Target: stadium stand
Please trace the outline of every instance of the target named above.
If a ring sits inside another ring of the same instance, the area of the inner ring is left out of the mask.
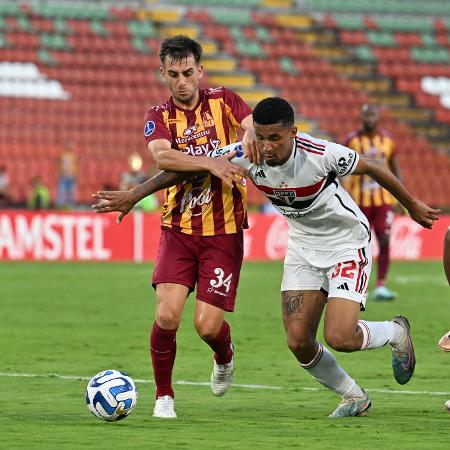
[[[60,1],[1,2],[0,7],[0,160],[6,162],[13,179],[13,196],[18,201],[24,198],[31,177],[38,172],[54,194],[56,183],[56,160],[66,140],[74,143],[81,153],[78,201],[89,204],[91,193],[105,185],[116,186],[122,171],[126,170],[128,153],[139,151],[147,165],[151,164],[142,138],[142,118],[146,108],[166,99],[166,91],[161,89],[157,51],[161,39],[181,33],[197,38],[204,48],[204,64],[207,70],[206,84],[230,86],[252,105],[266,96],[279,95],[289,99],[296,108],[300,130],[340,141],[358,124],[360,105],[369,100],[384,105],[383,124],[396,135],[399,143],[399,157],[407,186],[431,205],[450,207],[449,125],[450,121],[449,9],[447,2],[434,0],[424,4],[418,1],[336,1],[208,0],[107,2]],[[249,200],[254,206],[264,201],[259,192],[250,187]]]

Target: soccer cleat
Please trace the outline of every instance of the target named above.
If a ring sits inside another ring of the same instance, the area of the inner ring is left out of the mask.
[[[174,410],[174,399],[168,395],[164,396],[160,397],[156,400],[154,410],[153,417],[164,418],[178,418]]]
[[[410,325],[408,320],[402,316],[394,316],[393,321],[402,327],[403,331],[400,343],[395,346],[392,346],[392,365],[394,377],[398,383],[402,385],[407,383],[411,378],[414,372],[416,362],[415,357],[414,350],[410,333]]]
[[[215,360],[211,377],[211,387],[212,393],[216,396],[221,396],[225,394],[225,393],[231,385],[233,380],[234,360],[234,348],[232,343],[231,347],[233,354],[231,361],[228,363],[223,365],[217,364]]]
[[[397,294],[388,289],[387,287],[383,286],[378,286],[374,291],[372,295],[373,299],[377,301],[391,301],[395,299]]]
[[[450,331],[449,331],[439,340],[438,344],[439,346],[443,351],[450,352]]]
[[[371,401],[367,394],[363,391],[365,396],[361,397],[343,397],[337,408],[328,417],[351,417],[362,416],[366,415],[369,411],[371,407]]]

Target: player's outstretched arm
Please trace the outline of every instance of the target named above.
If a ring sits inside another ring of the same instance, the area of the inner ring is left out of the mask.
[[[152,156],[156,163],[157,168],[161,170],[177,172],[209,172],[222,180],[223,182],[232,187],[234,180],[239,178],[239,176],[244,177],[246,173],[244,169],[230,161],[234,155],[221,158],[212,159],[206,156],[192,156],[171,148],[171,144],[168,140],[162,139],[157,139],[148,143],[148,148]]]
[[[368,175],[392,194],[408,211],[412,219],[424,227],[431,229],[433,225],[434,221],[438,220],[438,215],[442,210],[432,208],[410,194],[405,187],[383,163],[363,156],[361,156],[353,173],[355,175]]]
[[[134,206],[138,202],[145,197],[152,194],[157,191],[174,185],[186,178],[192,176],[192,173],[182,173],[161,171],[153,177],[129,190],[125,191],[99,191],[91,196],[99,201],[91,206],[96,213],[104,213],[116,211],[120,213],[116,220],[119,225],[123,218]]]

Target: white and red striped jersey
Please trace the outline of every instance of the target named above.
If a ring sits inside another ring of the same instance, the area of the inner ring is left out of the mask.
[[[338,178],[351,174],[356,166],[359,159],[358,153],[342,145],[316,138],[304,133],[298,133],[294,141],[290,158],[281,166],[269,166],[264,162],[259,165],[252,164],[243,156],[243,152],[239,151],[232,161],[248,170],[249,176],[257,188],[263,192],[281,214],[286,217],[289,227],[289,237],[302,247],[317,250],[337,250],[364,247],[370,240],[369,226],[367,219],[347,192],[341,185]],[[212,156],[218,156],[243,147],[238,143],[214,151]]]

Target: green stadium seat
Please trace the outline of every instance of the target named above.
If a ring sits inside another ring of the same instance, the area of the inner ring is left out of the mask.
[[[422,33],[421,38],[423,45],[428,46],[434,46],[438,45],[435,38],[432,34],[423,34]]]
[[[19,28],[20,29],[23,31],[27,32],[31,32],[33,31],[31,23],[28,17],[22,15],[18,17],[17,17],[16,21]]]
[[[151,53],[151,50],[144,39],[139,37],[133,37],[131,41],[133,47],[136,51],[140,53],[147,54]]]
[[[433,48],[429,47],[427,48],[411,48],[411,55],[412,59],[422,63],[429,63],[433,64],[442,63],[450,63],[449,50],[442,47],[437,47]]]
[[[59,50],[67,50],[70,48],[64,36],[57,34],[44,33],[40,35],[41,44],[43,47],[48,48]]]
[[[299,74],[299,70],[295,65],[292,59],[288,57],[281,57],[278,61],[281,71],[287,74],[291,75],[295,75]]]
[[[41,47],[38,52],[38,60],[44,64],[49,66],[53,66],[57,65],[57,61],[47,49],[42,49]]]
[[[18,2],[10,3],[12,2],[4,3],[0,2],[0,16],[7,16],[5,15],[12,16],[18,16],[22,14],[21,8],[20,7],[20,3]]]
[[[261,25],[255,27],[255,34],[259,41],[270,43],[274,41],[274,40],[272,36],[269,32],[266,27],[265,27]]]
[[[355,15],[350,16],[346,15],[335,15],[337,16],[333,16],[335,20],[339,27],[348,30],[361,30],[365,28],[367,26],[365,26],[363,17],[359,16],[353,16]]]
[[[379,32],[369,31],[367,34],[368,41],[373,45],[379,47],[393,47],[397,46],[397,42],[392,34],[387,32]]]
[[[107,36],[110,34],[109,33],[105,28],[102,22],[100,21],[91,21],[90,24],[92,32],[100,36]]]
[[[0,48],[3,48],[8,46],[8,43],[5,36],[1,33],[0,34]]]
[[[266,53],[265,52],[258,42],[254,41],[244,40],[237,40],[235,43],[236,49],[239,54],[243,56],[252,57],[265,57]]]
[[[58,19],[54,19],[53,22],[55,32],[59,34],[67,34],[71,33],[71,31],[65,19],[60,18]]]
[[[211,15],[214,21],[221,24],[230,25],[248,25],[252,24],[252,20],[250,10],[241,9],[236,11],[224,10],[215,10],[211,11]]]
[[[363,61],[368,62],[372,62],[376,61],[376,58],[372,51],[370,47],[366,46],[360,46],[355,49],[356,56]]]
[[[128,29],[130,33],[135,37],[146,38],[152,37],[154,38],[159,37],[159,34],[152,22],[144,20],[146,21],[132,21],[128,22]]]

